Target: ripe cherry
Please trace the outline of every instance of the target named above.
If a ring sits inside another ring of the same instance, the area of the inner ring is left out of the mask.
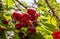
[[[18,30],[22,28],[20,27],[22,27],[20,23],[17,23],[15,26],[15,28]]]
[[[30,19],[30,15],[28,13],[24,13],[26,14],[23,14],[23,16],[21,20],[21,21],[25,22]]]
[[[53,38],[56,39],[60,39],[60,32],[58,31],[56,31],[52,33]]]
[[[19,33],[18,31],[18,36],[21,38],[25,37],[24,36],[24,34],[21,30]]]
[[[1,28],[1,32],[4,32],[5,30],[5,28]]]
[[[34,27],[28,27],[28,34],[34,34],[36,32],[36,28]]]
[[[30,20],[28,20],[27,23],[28,26],[32,26],[32,21]]]
[[[30,21],[31,19],[32,21],[37,20],[38,16],[37,12],[35,15],[30,17]]]
[[[27,9],[27,13],[33,16],[35,15],[36,11],[33,9]]]
[[[8,24],[8,20],[4,19],[2,20],[3,24]]]
[[[21,14],[17,12],[13,12],[12,17],[11,15],[12,19],[16,20],[20,20],[22,18],[22,14]]]
[[[36,13],[36,15],[35,13],[36,19],[39,15]]]
[[[26,22],[20,22],[20,23],[22,27],[27,27],[27,26]]]

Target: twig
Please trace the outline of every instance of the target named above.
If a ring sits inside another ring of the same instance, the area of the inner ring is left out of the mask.
[[[21,11],[21,10],[17,4],[16,4],[14,0],[12,1],[14,2],[16,7],[17,7],[17,9]]]
[[[45,0],[45,1],[47,5],[50,9],[55,17],[60,21],[59,17],[55,14],[55,12],[51,6],[49,5],[48,0]]]
[[[18,10],[22,11],[21,10],[17,4],[15,2],[15,4],[18,9]]]
[[[26,9],[28,8],[25,6],[17,0],[18,3]]]

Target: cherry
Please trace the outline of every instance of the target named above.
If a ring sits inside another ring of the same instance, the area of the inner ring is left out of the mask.
[[[5,24],[8,24],[8,20],[4,19],[1,21]]]
[[[30,17],[30,21],[31,19],[32,21],[37,20],[38,16],[37,12],[35,15]]]
[[[21,20],[21,21],[25,22],[30,19],[30,15],[28,13],[24,13],[26,14],[23,14],[23,16]]]
[[[22,28],[20,27],[22,27],[20,23],[17,23],[15,26],[15,28],[18,30]]]
[[[27,26],[26,22],[20,22],[20,23],[22,27],[27,27]]]
[[[56,39],[60,39],[60,32],[58,31],[54,31],[52,34],[53,38]]]
[[[28,26],[32,26],[32,21],[30,20],[28,20],[27,23]]]
[[[27,13],[33,16],[35,15],[36,11],[33,9],[27,9]]]
[[[36,19],[39,15],[36,13],[36,15],[35,13]]]
[[[37,18],[35,16],[31,16],[30,19],[31,20],[33,21]]]
[[[24,34],[21,30],[19,33],[18,31],[18,36],[22,38],[24,37]]]
[[[5,28],[1,28],[1,32],[4,32],[5,30]]]
[[[34,34],[36,32],[36,28],[34,27],[28,27],[28,34]]]
[[[12,19],[16,20],[20,20],[22,18],[22,14],[21,14],[17,12],[13,12],[12,17],[11,15]]]

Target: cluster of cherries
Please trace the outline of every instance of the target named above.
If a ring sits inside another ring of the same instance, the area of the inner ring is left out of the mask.
[[[23,27],[28,27],[28,34],[30,35],[35,33],[36,32],[36,28],[34,28],[38,25],[37,21],[38,15],[35,10],[31,9],[27,9],[27,12],[23,14],[17,12],[13,12],[12,16],[11,16],[14,21],[16,21],[15,29],[16,28],[18,30],[19,30]],[[56,39],[60,39],[60,31],[54,31],[52,34],[53,38]],[[24,32],[20,31],[21,32],[18,32],[18,36],[23,39],[29,39],[29,36],[24,36]],[[3,24],[8,24],[8,20],[4,19],[2,21]],[[1,28],[0,26],[0,30],[1,32],[5,31],[5,28]]]
[[[60,31],[55,31],[52,33],[53,39],[60,39]]]
[[[27,12],[23,14],[22,13],[14,12],[13,13],[11,17],[12,17],[12,19],[16,21],[15,28],[15,29],[19,30],[23,27],[27,27],[27,31],[29,35],[34,34],[36,32],[36,28],[34,28],[38,25],[37,21],[38,15],[34,9],[27,9]],[[23,39],[28,39],[26,35],[25,37],[22,36],[24,36],[24,33],[22,32],[18,32],[19,37],[23,37],[24,38]]]

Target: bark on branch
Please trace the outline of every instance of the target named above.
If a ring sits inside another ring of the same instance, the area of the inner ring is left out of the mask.
[[[25,6],[17,0],[18,3],[26,9],[28,8]]]
[[[54,16],[60,21],[59,17],[55,14],[55,12],[48,2],[48,0],[45,0],[45,1],[47,5],[50,9]]]

